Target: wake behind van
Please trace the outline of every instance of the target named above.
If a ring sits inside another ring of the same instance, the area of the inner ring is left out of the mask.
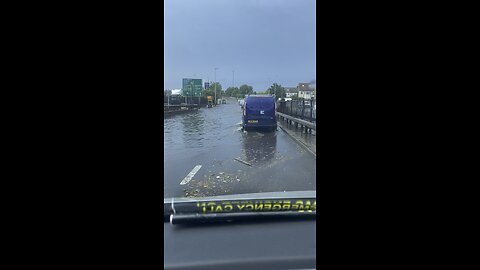
[[[277,123],[276,119],[275,110],[276,105],[274,96],[266,95],[254,95],[252,96],[247,96],[245,99],[242,121],[244,129],[253,128],[268,128],[274,130],[277,128]]]

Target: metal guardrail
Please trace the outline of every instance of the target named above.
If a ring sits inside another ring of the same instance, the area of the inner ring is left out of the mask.
[[[196,109],[201,108],[197,105],[199,104],[190,104],[172,105],[164,104],[164,110],[165,112],[170,111],[178,111],[186,109]]]
[[[308,121],[314,123],[316,122],[316,99],[311,99],[309,100],[294,100],[277,103],[278,112],[300,119]]]
[[[312,130],[316,130],[316,102],[315,98],[310,100],[300,100],[282,101],[277,104],[277,110],[276,115],[284,120],[289,124],[295,123],[295,129],[299,125],[304,127],[306,132],[311,132]]]
[[[311,122],[306,121],[292,116],[283,113],[277,112],[276,111],[276,115],[280,116],[286,119],[299,123],[299,124],[307,127],[311,129],[316,130],[316,124]]]

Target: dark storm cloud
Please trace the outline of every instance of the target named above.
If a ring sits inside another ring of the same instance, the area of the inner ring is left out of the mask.
[[[232,70],[235,70],[235,85],[246,84],[252,85],[256,91],[264,91],[274,82],[287,86],[295,86],[300,82],[307,82],[315,78],[315,45],[315,0],[165,0],[165,34],[164,38],[165,52],[164,72],[166,89],[181,88],[182,78],[193,77],[214,80],[214,67],[219,67],[217,71],[217,79],[225,89],[232,85]]]

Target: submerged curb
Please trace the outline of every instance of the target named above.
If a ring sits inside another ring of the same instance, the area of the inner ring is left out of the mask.
[[[295,141],[308,151],[311,155],[312,154],[315,159],[316,159],[316,151],[314,151],[299,139],[298,139],[296,135],[295,135],[290,131],[282,126],[282,123],[279,122],[277,125],[288,135]]]

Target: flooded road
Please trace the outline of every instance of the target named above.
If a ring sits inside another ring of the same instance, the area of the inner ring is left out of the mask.
[[[164,119],[164,197],[197,197],[262,192],[279,191],[316,190],[316,176],[315,159],[280,129],[274,132],[262,131],[242,132],[241,127],[242,110],[235,99],[227,99],[227,104],[223,104],[213,108],[203,108],[197,111],[168,117]]]

